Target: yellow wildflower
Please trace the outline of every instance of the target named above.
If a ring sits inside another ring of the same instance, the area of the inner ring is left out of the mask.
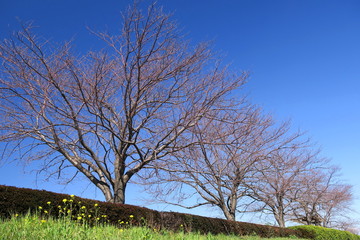
[[[97,202],[95,205],[94,203],[94,207],[97,207],[98,206]]]
[[[66,199],[61,200],[65,203],[69,200]]]
[[[134,218],[134,216],[132,215],[129,216],[130,218]]]
[[[52,203],[49,201],[46,203],[49,205]]]
[[[38,207],[41,211],[42,207],[41,206]]]
[[[41,223],[45,223],[47,221],[43,219],[42,221],[41,219]]]

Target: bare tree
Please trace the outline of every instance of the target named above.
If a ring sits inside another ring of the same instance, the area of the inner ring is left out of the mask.
[[[290,142],[288,146],[273,152],[272,154],[268,156],[267,160],[262,162],[264,164],[258,167],[257,173],[249,187],[252,191],[250,196],[257,201],[258,209],[262,211],[271,213],[280,227],[285,227],[286,217],[292,213],[293,207],[293,202],[297,199],[300,192],[303,187],[301,181],[310,169],[318,167],[324,161],[318,158],[318,153],[313,153],[302,143]]]
[[[328,167],[325,169],[321,169],[310,172],[303,176],[303,178],[301,182],[302,186],[294,205],[293,212],[296,221],[308,225],[317,225],[325,227],[341,228],[343,224],[343,219],[346,218],[346,214],[350,208],[352,198],[351,185],[341,184],[339,177],[339,168],[335,167]]]
[[[13,145],[9,152],[20,149],[20,159],[44,160],[44,169],[52,174],[61,174],[65,168],[70,167],[85,176],[102,191],[107,201],[125,203],[125,189],[130,180],[148,165],[188,146],[192,143],[179,141],[180,137],[187,134],[203,117],[215,110],[227,109],[226,95],[243,84],[246,74],[231,74],[210,50],[206,43],[193,47],[185,41],[168,15],[153,5],[143,12],[134,5],[124,15],[121,32],[118,36],[102,33],[96,34],[106,42],[108,47],[98,52],[91,52],[83,56],[73,53],[69,43],[56,48],[47,41],[43,41],[33,33],[33,29],[28,25],[8,39],[4,40],[0,46],[1,71],[0,80],[0,141]]]
[[[282,147],[278,140],[282,138],[287,132],[287,124],[274,130],[274,121],[268,116],[263,116],[259,109],[247,106],[233,111],[229,115],[210,119],[204,118],[194,130],[193,135],[197,144],[185,149],[180,154],[175,154],[173,158],[156,167],[164,171],[155,176],[155,181],[158,185],[151,182],[150,192],[154,193],[157,200],[190,209],[205,205],[213,206],[219,209],[228,220],[236,220],[236,212],[242,212],[246,211],[248,192],[247,184],[257,170],[255,166],[265,159],[270,152]],[[197,204],[189,204],[186,200],[197,196]]]

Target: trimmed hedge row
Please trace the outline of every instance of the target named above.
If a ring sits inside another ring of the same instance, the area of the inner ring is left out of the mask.
[[[350,232],[333,229],[318,226],[306,225],[301,225],[303,226],[299,226],[289,227],[289,228],[307,233],[311,235],[312,239],[317,240],[360,240],[360,236],[350,233]]]
[[[102,215],[106,215],[108,222],[116,225],[120,223],[124,223],[129,222],[133,225],[145,224],[149,227],[159,229],[164,229],[174,231],[183,230],[204,233],[221,234],[234,234],[242,236],[255,234],[262,237],[284,237],[295,236],[303,238],[311,238],[308,232],[300,230],[289,229],[242,222],[238,222],[221,219],[204,217],[195,215],[172,212],[160,212],[141,207],[134,206],[126,204],[116,204],[81,198],[75,196],[71,197],[65,194],[60,194],[42,190],[37,190],[0,185],[0,217],[4,218],[8,218],[13,214],[25,214],[29,211],[34,212],[38,210],[40,206],[46,207],[51,201],[51,206],[61,206],[70,199],[75,203],[82,202],[76,207],[85,206],[84,208],[90,209],[97,205]],[[59,211],[49,211],[55,217],[59,215]]]

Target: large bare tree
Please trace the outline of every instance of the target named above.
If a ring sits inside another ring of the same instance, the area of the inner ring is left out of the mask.
[[[218,111],[229,107],[226,97],[229,92],[236,89],[243,84],[247,75],[230,73],[210,50],[207,44],[191,45],[181,36],[176,25],[169,16],[153,5],[143,11],[134,5],[124,14],[121,31],[118,35],[103,33],[96,34],[108,45],[105,49],[83,55],[74,53],[69,43],[58,47],[36,36],[31,26],[25,25],[21,30],[2,42],[0,46],[1,67],[0,72],[0,141],[14,145],[7,145],[10,153],[17,149],[21,152],[20,159],[26,158],[32,160],[40,159],[44,161],[44,169],[54,174],[60,174],[67,167],[71,167],[88,178],[92,183],[102,191],[107,201],[125,203],[125,190],[130,179],[151,163],[189,146],[191,142],[180,141],[182,135],[186,135],[202,119],[214,110]]]

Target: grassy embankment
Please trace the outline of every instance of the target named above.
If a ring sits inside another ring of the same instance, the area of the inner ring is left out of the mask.
[[[176,233],[167,231],[159,231],[156,229],[149,229],[145,227],[133,227],[129,226],[124,228],[119,228],[106,224],[99,224],[93,227],[65,218],[61,219],[43,218],[39,216],[30,214],[23,216],[14,215],[10,220],[0,220],[0,235],[2,240],[35,240],[52,239],[57,240],[62,239],[83,240],[87,239],[91,240],[102,239],[100,240],[125,239],[138,240],[142,239],[165,240],[178,240],[182,239],[191,240],[233,240],[237,239],[252,240],[264,239],[256,236],[242,236],[210,235],[204,235],[193,233],[188,233],[180,232]],[[271,240],[281,240],[300,239],[293,237],[295,238],[271,238]]]

